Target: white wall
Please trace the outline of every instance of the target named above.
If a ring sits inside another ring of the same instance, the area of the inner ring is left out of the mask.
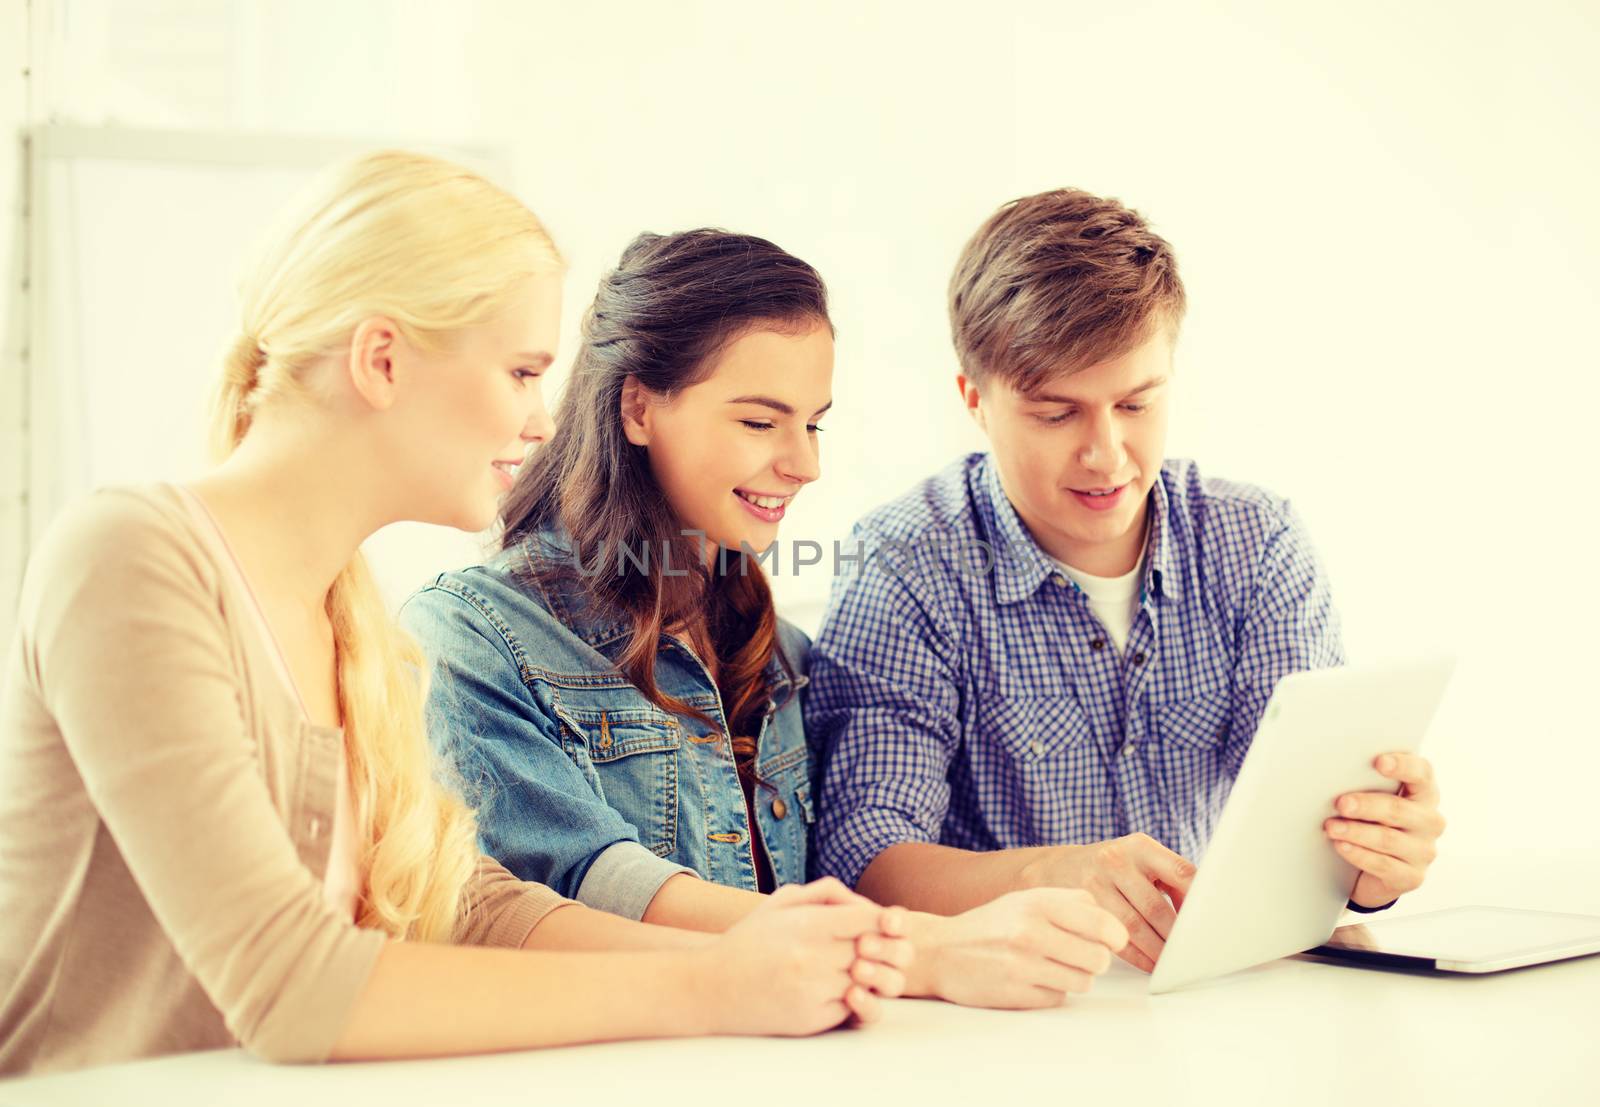
[[[0,149],[0,281],[5,293],[0,311],[0,642],[9,637],[10,619],[26,554],[24,485],[26,481],[24,408],[26,395],[23,364],[28,296],[24,286],[26,241],[23,130],[29,119],[29,91],[30,27],[27,8],[20,4],[0,5],[0,135],[5,137]]]
[[[451,6],[297,0],[210,5],[161,0],[73,4],[71,34],[58,34],[52,106],[74,121],[430,138],[506,149],[519,187],[570,255],[567,348],[590,289],[633,233],[711,223],[766,235],[820,267],[834,294],[840,351],[821,482],[795,503],[785,537],[842,538],[852,518],[978,442],[954,401],[942,289],[961,241],[998,202],[1063,183],[1115,194],[1142,209],[1177,246],[1193,304],[1181,348],[1174,452],[1292,496],[1308,519],[1330,567],[1356,657],[1453,647],[1464,664],[1433,738],[1458,851],[1553,847],[1557,840],[1600,850],[1600,825],[1586,814],[1600,769],[1600,728],[1583,690],[1596,664],[1600,601],[1589,580],[1588,444],[1600,395],[1590,334],[1600,301],[1595,131],[1600,33],[1592,4],[1349,3],[1333,8],[1261,3],[993,4],[941,13],[925,4],[531,6],[510,1]],[[776,582],[781,602],[804,619],[826,589],[826,573]],[[408,538],[391,546],[398,580],[419,577],[440,558]]]

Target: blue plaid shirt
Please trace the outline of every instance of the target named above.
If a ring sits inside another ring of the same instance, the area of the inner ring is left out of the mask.
[[[805,716],[809,737],[823,758],[813,869],[854,885],[874,856],[893,843],[922,840],[973,850],[1090,842],[1141,831],[1198,863],[1275,684],[1286,673],[1343,664],[1340,630],[1324,572],[1288,502],[1252,486],[1205,478],[1191,461],[1168,461],[1153,488],[1140,603],[1125,650],[1119,654],[1080,591],[1035,543],[1003,492],[991,457],[974,453],[857,523],[843,561],[811,659]]]

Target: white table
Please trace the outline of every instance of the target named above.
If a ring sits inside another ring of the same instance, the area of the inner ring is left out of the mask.
[[[715,1039],[621,1043],[482,1057],[317,1067],[273,1067],[235,1051],[192,1054],[0,1084],[0,1105],[71,1104],[273,1107],[380,1105],[635,1103],[641,1107],[859,1103],[1084,1103],[1088,1096],[1107,1103],[1460,1104],[1600,1104],[1600,956],[1481,977],[1411,975],[1289,958],[1174,994],[1148,996],[1145,976],[1118,964],[1091,994],[1057,1010],[1013,1013],[971,1010],[925,1001],[894,1001],[876,1026],[803,1040]],[[1474,901],[1600,913],[1598,855],[1586,851],[1542,866],[1537,878],[1508,858],[1439,868],[1437,893],[1426,888],[1411,911]],[[1500,895],[1460,895],[1462,882]]]

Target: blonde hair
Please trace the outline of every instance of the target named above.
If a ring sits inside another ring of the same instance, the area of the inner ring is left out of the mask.
[[[265,242],[241,286],[242,331],[226,353],[213,415],[213,454],[220,461],[242,442],[260,405],[275,396],[305,394],[300,379],[312,363],[346,348],[359,322],[376,314],[392,318],[411,341],[441,349],[460,331],[489,319],[525,278],[561,271],[563,262],[541,223],[523,204],[479,175],[447,161],[408,152],[386,151],[357,158],[328,172]],[[404,938],[449,942],[459,930],[463,890],[478,864],[477,828],[473,812],[441,780],[424,725],[425,663],[419,647],[390,618],[364,559],[359,552],[340,573],[326,599],[337,651],[338,690],[366,877],[357,924]]]

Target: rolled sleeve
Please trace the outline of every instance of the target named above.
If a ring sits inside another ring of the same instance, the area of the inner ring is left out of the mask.
[[[820,806],[813,855],[813,875],[834,875],[853,888],[871,861],[888,846],[904,841],[939,841],[950,802],[949,768],[960,739],[958,666],[954,638],[914,576],[871,563],[856,572],[836,582],[826,617],[810,656],[805,722],[823,760]],[[859,530],[853,537],[871,549]]]
[[[588,907],[635,920],[641,920],[650,903],[668,879],[681,873],[698,877],[694,870],[660,858],[637,842],[622,841],[607,847],[591,863],[577,890],[576,899]]]
[[[481,857],[475,874],[465,891],[455,937],[458,943],[493,947],[520,948],[538,924],[551,912],[573,902],[546,886],[520,880],[491,858]]]

